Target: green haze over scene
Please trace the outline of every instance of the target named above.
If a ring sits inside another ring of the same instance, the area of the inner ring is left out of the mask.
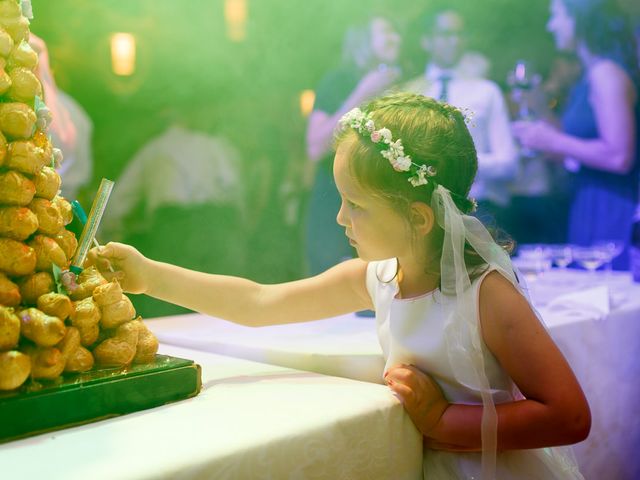
[[[306,121],[300,110],[300,92],[315,88],[324,73],[338,64],[345,28],[378,13],[394,19],[403,39],[401,67],[408,78],[419,73],[427,60],[418,43],[420,14],[447,7],[459,9],[467,21],[469,47],[486,55],[493,64],[489,75],[504,87],[507,72],[520,57],[531,60],[543,75],[549,67],[555,47],[545,29],[549,9],[547,0],[426,1],[247,0],[246,39],[236,43],[227,37],[223,0],[33,0],[32,31],[47,41],[55,76],[60,87],[80,102],[94,122],[94,170],[92,184],[85,189],[80,199],[88,206],[102,176],[116,180],[128,162],[148,139],[163,132],[172,121],[178,118],[191,127],[225,137],[240,150],[249,211],[242,236],[244,246],[236,267],[225,273],[245,274],[259,281],[275,282],[296,278],[303,274],[303,242],[302,215],[307,194],[303,176],[306,160],[304,143]],[[118,77],[111,71],[110,36],[115,32],[132,33],[136,40],[136,70],[131,77]],[[294,186],[291,198],[300,200],[289,205],[281,191],[284,182]],[[175,231],[176,249],[188,232]],[[210,254],[224,256],[229,253],[215,251]]]

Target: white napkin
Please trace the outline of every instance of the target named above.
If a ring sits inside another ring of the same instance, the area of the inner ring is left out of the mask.
[[[580,314],[586,314],[589,316],[593,316],[598,319],[604,318],[609,314],[611,306],[610,303],[610,293],[609,288],[605,285],[594,287],[558,296],[545,306],[546,311],[554,313],[564,313],[569,311],[573,311]]]

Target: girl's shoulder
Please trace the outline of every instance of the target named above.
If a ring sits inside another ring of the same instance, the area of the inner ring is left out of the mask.
[[[517,289],[512,283],[512,282],[503,275],[495,268],[489,268],[473,282],[477,284],[480,291],[480,295],[492,297],[513,294],[520,294]]]
[[[485,336],[491,329],[495,332],[515,328],[523,321],[539,321],[529,301],[520,289],[494,268],[478,279],[478,297],[481,326]]]

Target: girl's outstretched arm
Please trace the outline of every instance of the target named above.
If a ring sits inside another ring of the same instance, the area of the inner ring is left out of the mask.
[[[576,443],[586,438],[590,428],[590,410],[583,392],[566,360],[532,310],[526,299],[500,273],[494,272],[485,277],[480,289],[480,319],[483,337],[487,346],[521,391],[525,399],[497,405],[498,424],[497,437],[499,450],[525,449]],[[425,436],[430,448],[459,451],[481,450],[482,406],[457,404],[443,405],[444,397],[430,377],[412,367],[400,366],[389,371],[385,379],[394,383],[389,386],[402,397],[409,414]],[[431,413],[425,413],[425,408],[431,409]]]
[[[317,276],[302,280],[274,285],[263,285],[243,278],[203,273],[148,259],[132,246],[112,242],[103,247],[92,249],[89,255],[89,262],[96,264],[106,278],[117,278],[126,292],[141,293],[203,313],[249,326],[261,326],[315,320],[373,307],[365,285],[366,263],[358,259],[346,261]],[[115,273],[109,272],[109,264],[114,267]]]

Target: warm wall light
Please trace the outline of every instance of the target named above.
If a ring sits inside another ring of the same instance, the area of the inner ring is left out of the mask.
[[[314,104],[315,100],[315,92],[312,90],[303,90],[300,94],[300,109],[303,116],[306,117],[310,114],[313,109]]]
[[[115,33],[111,35],[111,56],[113,72],[117,75],[124,76],[129,76],[133,74],[135,70],[136,56],[136,41],[134,35],[129,33]]]
[[[227,30],[227,35],[231,41],[239,42],[244,40],[246,36],[246,25],[248,14],[247,0],[225,0],[224,11],[225,19]]]

